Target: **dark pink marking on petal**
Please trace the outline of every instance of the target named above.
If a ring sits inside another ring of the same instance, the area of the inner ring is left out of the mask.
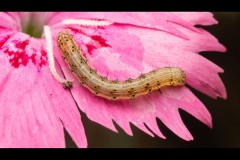
[[[86,44],[86,46],[89,54],[90,53],[91,54],[93,49],[95,49],[95,46],[91,44]],[[86,56],[85,53],[84,56]]]
[[[36,64],[36,54],[35,53],[31,55],[33,56],[30,56],[31,59],[34,64]]]
[[[13,66],[14,68],[18,68],[21,66],[27,66],[29,62],[33,62],[32,63],[41,67],[47,64],[47,54],[42,45],[38,40],[34,39],[30,39],[28,38],[24,40],[21,40],[12,36],[13,35],[8,35],[0,40],[0,46],[3,51],[3,53],[7,54],[9,57],[9,61],[12,67]]]
[[[19,49],[20,50],[14,51],[9,50],[9,48],[7,48],[4,52],[8,54],[11,58],[10,57],[9,61],[13,67],[17,68],[21,65],[26,66],[29,60],[29,58],[25,51],[26,46],[29,44],[29,40],[28,39],[24,41],[20,41],[22,42],[16,40],[12,41],[15,45],[15,47]]]
[[[25,49],[28,44],[29,44],[29,40],[26,40],[21,42],[17,41],[12,41],[15,42],[15,46],[20,49],[21,47],[21,49]]]
[[[88,34],[81,29],[75,28],[70,26],[66,27],[71,30],[74,34],[81,34],[88,37],[92,39],[93,40],[85,44],[87,48],[88,53],[91,54],[93,53],[91,52],[95,49],[98,49],[104,47],[112,47],[107,43],[105,42],[108,41],[101,36],[99,35],[94,35]]]
[[[75,34],[80,33],[86,35],[86,33],[81,30],[82,29],[71,27],[72,26],[68,26],[67,29],[70,29],[72,33],[73,32]]]
[[[90,42],[86,44],[87,50],[88,48],[88,53],[91,54],[93,53],[91,52],[95,49],[98,49],[104,47],[109,47],[111,46],[107,44],[105,39],[100,36],[94,35],[93,36],[89,37],[93,40],[91,41]]]
[[[47,64],[47,52],[43,49],[41,49],[41,54],[39,66],[42,67],[42,66]]]
[[[110,45],[106,43],[106,39],[102,38],[103,37],[96,35],[94,35],[90,37],[92,38],[92,39],[98,42],[101,46],[106,47],[110,47]]]
[[[1,39],[0,40],[0,49],[2,49],[2,47],[5,43],[5,42],[9,41],[8,40],[12,35],[10,35],[10,34],[6,36]]]
[[[91,54],[93,53],[91,52],[95,49],[97,49],[103,47],[111,47],[110,45],[106,43],[106,39],[103,38],[103,37],[96,35],[94,35],[90,37],[93,41],[89,42],[91,43],[86,44],[87,50],[88,48],[88,53]]]

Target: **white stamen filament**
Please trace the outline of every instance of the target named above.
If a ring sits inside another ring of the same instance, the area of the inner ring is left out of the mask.
[[[112,23],[113,25],[113,22],[105,20],[93,20],[89,19],[91,20],[83,19],[65,19],[61,22],[64,24],[73,24],[77,25],[76,24],[78,25],[92,27],[99,27],[103,26],[102,27],[111,25]]]
[[[64,85],[64,87],[69,88],[71,87],[71,84],[72,82],[59,76],[59,75],[56,70],[54,62],[53,49],[52,36],[51,31],[49,27],[45,25],[44,28],[44,32],[46,40],[46,45],[48,60],[49,67],[52,74],[55,79]]]

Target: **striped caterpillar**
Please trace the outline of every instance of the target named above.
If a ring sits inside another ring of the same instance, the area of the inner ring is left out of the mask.
[[[59,47],[66,62],[81,84],[88,89],[94,94],[101,97],[111,100],[128,99],[132,99],[141,95],[145,95],[150,93],[155,90],[159,89],[164,86],[180,86],[185,84],[186,77],[184,71],[179,68],[175,67],[166,67],[157,69],[145,74],[141,74],[138,78],[125,80],[126,81],[109,80],[105,77],[101,76],[93,69],[89,66],[87,61],[79,47],[78,47],[68,31],[64,31],[59,33],[57,38]],[[65,87],[71,87],[66,85]]]

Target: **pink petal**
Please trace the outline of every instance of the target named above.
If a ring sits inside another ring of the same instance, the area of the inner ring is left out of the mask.
[[[68,73],[65,75],[70,79],[75,79],[74,86],[71,90],[81,110],[92,120],[116,132],[116,130],[112,122],[112,118],[127,134],[132,135],[132,131],[130,127],[129,122],[130,122],[143,131],[152,136],[154,135],[146,128],[144,124],[146,124],[151,130],[154,133],[160,137],[165,138],[158,128],[156,121],[156,116],[170,129],[176,134],[180,137],[186,140],[192,140],[193,138],[183,123],[179,115],[178,108],[182,108],[207,125],[211,127],[211,116],[207,110],[204,106],[186,87],[176,88],[170,88],[162,89],[162,95],[156,92],[149,96],[141,97],[135,99],[130,101],[120,101],[112,102],[95,96],[86,89],[80,86],[79,85],[77,80],[68,72],[67,67],[63,67],[63,71]]]
[[[70,12],[66,12],[59,14],[55,14],[53,18],[49,21],[49,25],[56,24],[64,19],[69,19],[67,18],[75,19],[73,18],[80,19],[101,19],[110,20],[110,21],[119,23],[124,24],[139,25],[137,26],[151,28],[167,31],[165,32],[168,32],[184,38],[188,39],[188,37],[182,33],[180,32],[169,23],[170,22],[178,23],[195,31],[197,31],[198,30],[173,14],[166,12],[81,12],[83,13],[76,12],[78,13]]]
[[[49,101],[49,95],[52,94],[51,89],[48,94],[40,92],[42,90],[47,90],[49,86],[46,81],[44,82],[39,79],[38,78],[39,73],[29,70],[29,68],[22,68],[17,70],[10,66],[7,60],[6,56],[1,53],[1,77],[5,77],[1,81],[0,106],[1,106],[0,117],[0,129],[1,127],[0,138],[1,140],[0,147],[15,147],[19,148],[26,147],[64,147],[64,138],[62,125],[60,121],[54,112],[54,110],[51,105],[52,101]],[[41,72],[42,75],[49,72]],[[7,70],[3,71],[5,67]],[[47,68],[43,69],[47,71]],[[50,85],[54,85],[51,82]]]
[[[90,66],[96,69],[100,75],[106,76],[110,79],[115,79],[124,80],[130,77],[135,78],[141,73],[145,73],[157,68],[169,66],[181,67],[186,73],[188,84],[202,92],[212,97],[218,97],[226,98],[226,90],[218,74],[224,71],[220,68],[197,53],[201,51],[226,51],[225,47],[219,43],[215,37],[202,29],[194,27],[195,23],[206,24],[215,23],[211,19],[211,14],[204,13],[207,17],[205,21],[202,16],[194,15],[202,20],[193,21],[191,17],[180,19],[181,15],[166,13],[147,13],[142,15],[142,23],[140,21],[140,14],[124,13],[110,13],[112,14],[98,13],[96,17],[116,20],[116,24],[103,28],[89,28],[72,25],[68,26],[81,49],[88,60]],[[179,114],[178,108],[185,110],[192,115],[210,127],[212,126],[211,120],[211,116],[202,103],[185,87],[168,88],[162,89],[162,94],[155,92],[149,96],[143,96],[131,101],[123,101],[111,102],[102,98],[93,96],[87,89],[81,87],[62,59],[56,45],[55,52],[64,73],[68,79],[74,79],[74,86],[71,90],[76,101],[83,112],[85,112],[90,119],[110,129],[116,131],[112,119],[130,135],[133,135],[129,123],[133,123],[137,127],[152,136],[154,135],[144,126],[144,122],[158,137],[166,138],[158,129],[156,122],[156,116],[170,129],[180,137],[186,140],[193,140],[192,136],[183,123]],[[81,17],[88,18],[94,15],[90,13],[86,13]],[[149,24],[150,28],[141,23]],[[150,29],[152,26],[158,30]],[[123,24],[119,24],[122,19]],[[187,20],[191,20],[190,24]],[[134,24],[129,25],[125,23]]]
[[[191,135],[183,123],[180,117],[178,110],[178,108],[180,108],[186,111],[202,122],[210,127],[212,126],[211,117],[210,113],[208,111],[205,107],[189,90],[185,87],[168,87],[170,88],[165,88],[161,89],[162,93],[162,97],[157,95],[153,98],[157,100],[155,102],[157,106],[163,106],[158,108],[157,114],[163,122],[169,128],[176,134],[182,138],[186,140],[190,140],[193,139]]]
[[[42,49],[45,48],[40,40],[33,39],[26,35],[21,33],[13,34],[9,37],[5,36],[1,37],[0,56],[1,71],[0,74],[0,117],[0,147],[18,147],[16,148],[29,147],[33,148],[40,147],[65,147],[65,142],[64,137],[63,126],[65,127],[79,147],[86,147],[87,144],[83,126],[82,127],[81,118],[76,107],[75,101],[71,98],[71,94],[63,88],[61,84],[56,83],[56,81],[50,73],[44,55],[45,51]],[[31,56],[35,54],[34,58]]]
[[[212,13],[206,12],[190,12],[192,13],[186,12],[172,12],[172,14],[174,14],[184,20],[193,24],[193,25],[197,24],[202,25],[211,25],[219,23],[214,19],[214,18]]]
[[[199,55],[193,53],[210,50],[225,51],[225,48],[210,34],[202,30],[200,34],[182,27],[177,28],[188,35],[192,35],[193,39],[188,40],[177,37],[167,33],[154,30],[149,30],[133,27],[114,25],[103,29],[77,29],[85,34],[74,31],[74,38],[80,41],[78,45],[82,48],[83,52],[89,60],[90,65],[94,68],[97,69],[100,74],[106,76],[110,79],[116,79],[123,80],[130,77],[133,78],[137,77],[141,73],[145,73],[153,69],[168,66],[176,66],[181,68],[186,72],[188,84],[202,92],[214,98],[218,97],[226,98],[226,90],[221,80],[217,74],[223,72],[221,68]],[[99,46],[99,42],[95,42],[95,40],[89,41],[89,36],[91,39],[91,36],[98,36],[105,40],[105,45]],[[89,50],[90,45],[93,49]]]
[[[0,29],[5,28],[3,29],[7,29],[20,30],[20,23],[16,23],[20,21],[16,21],[14,16],[13,18],[11,15],[12,14],[10,14],[6,12],[0,12],[0,18],[1,16],[0,25]]]
[[[62,84],[61,86],[58,86],[61,88],[61,92],[60,90],[57,95],[59,95],[59,93],[61,93],[61,97],[59,97],[58,100],[61,98],[61,99],[57,106],[55,111],[56,111],[58,115],[64,126],[70,135],[71,137],[78,147],[85,148],[87,147],[87,141],[84,129],[84,127],[81,121],[81,116],[76,106],[76,104],[71,94],[65,93],[67,95],[64,97],[62,96],[62,92],[66,92],[66,89],[62,90]],[[59,65],[57,63],[57,69],[58,73],[61,73]],[[63,103],[61,102],[64,101]]]

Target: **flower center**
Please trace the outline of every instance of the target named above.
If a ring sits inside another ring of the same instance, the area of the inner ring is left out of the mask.
[[[43,33],[44,22],[42,18],[41,17],[37,18],[36,14],[30,14],[28,18],[24,19],[22,23],[22,32],[23,32],[30,35],[31,36],[37,38],[41,38]]]

